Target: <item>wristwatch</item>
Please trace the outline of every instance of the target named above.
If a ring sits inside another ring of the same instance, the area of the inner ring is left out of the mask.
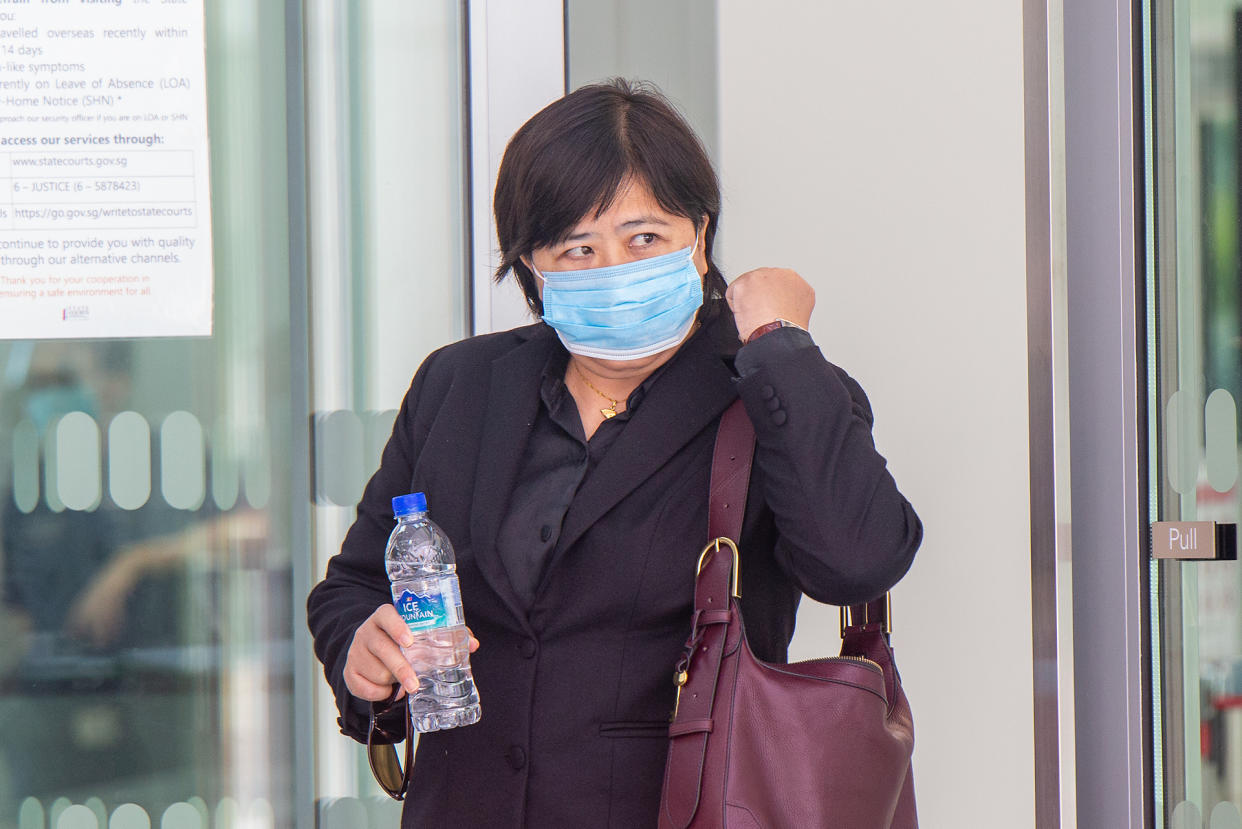
[[[752,331],[745,341],[744,345],[751,343],[763,335],[772,331],[782,328],[794,328],[805,332],[807,330],[796,323],[783,318],[779,318],[774,321],[760,326]]]

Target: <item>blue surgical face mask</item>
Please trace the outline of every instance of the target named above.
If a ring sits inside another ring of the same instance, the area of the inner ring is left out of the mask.
[[[699,239],[696,233],[695,245],[670,253],[613,266],[569,271],[541,273],[531,265],[534,273],[544,281],[543,301],[543,320],[555,330],[567,350],[577,355],[610,360],[631,360],[651,356],[678,345],[692,329],[697,311],[703,303],[702,279],[693,260]]]

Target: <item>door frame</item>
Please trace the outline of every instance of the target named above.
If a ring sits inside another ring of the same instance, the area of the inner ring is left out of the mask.
[[[470,252],[472,335],[504,330],[533,322],[514,279],[507,279],[499,286],[492,279],[500,260],[491,203],[497,172],[509,137],[531,116],[567,91],[564,0],[467,0],[467,13],[470,162],[471,248]]]
[[[1119,0],[1082,0],[1064,5],[1067,288],[1068,294],[1073,590],[1077,821],[1080,826],[1154,826],[1149,578],[1149,556],[1143,528],[1148,525],[1145,283],[1143,114],[1141,98],[1140,4]]]

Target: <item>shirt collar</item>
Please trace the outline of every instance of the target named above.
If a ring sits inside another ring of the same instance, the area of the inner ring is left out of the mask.
[[[543,404],[549,412],[555,411],[557,406],[566,403],[564,398],[568,391],[563,378],[569,366],[569,352],[558,342],[557,346],[552,350],[542,372],[540,393]],[[702,326],[682,344],[674,356],[660,366],[639,384],[627,397],[625,409],[615,416],[619,419],[628,419],[640,407],[643,400],[657,380],[665,373],[667,368],[681,358],[687,345],[702,334]]]

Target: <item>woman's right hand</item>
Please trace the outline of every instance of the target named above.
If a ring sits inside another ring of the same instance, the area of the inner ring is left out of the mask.
[[[401,652],[401,648],[413,645],[413,637],[406,624],[392,604],[384,604],[379,607],[356,630],[348,651],[344,672],[346,687],[357,698],[369,701],[383,700],[391,695],[393,683],[402,685],[402,694],[417,691],[419,681],[412,667]]]
[[[348,651],[344,672],[345,687],[357,698],[369,701],[379,701],[390,697],[394,682],[402,686],[397,698],[418,690],[420,680],[400,649],[414,645],[413,636],[394,606],[386,603],[377,608],[356,630]],[[480,645],[468,628],[469,650],[472,654]]]

